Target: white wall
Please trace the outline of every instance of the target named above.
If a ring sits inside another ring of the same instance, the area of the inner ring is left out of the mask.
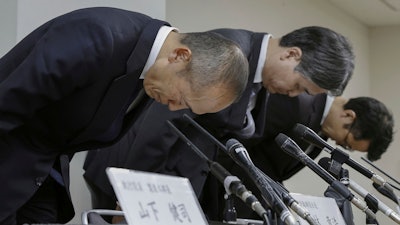
[[[383,100],[391,109],[392,112],[395,119],[395,134],[394,141],[382,158],[376,164],[380,167],[385,169],[385,171],[389,171],[392,176],[400,178],[400,153],[399,149],[400,143],[400,135],[399,131],[400,119],[400,106],[398,97],[399,95],[400,74],[399,70],[400,60],[399,54],[400,50],[400,25],[395,26],[375,27],[370,29],[370,36],[371,44],[370,48],[371,68],[371,95]]]
[[[0,26],[1,30],[0,35],[0,57],[2,56],[8,51],[15,45],[16,29],[17,28],[16,23],[17,19],[16,18],[17,5],[17,1],[13,0],[1,0],[0,7]]]
[[[19,40],[25,36],[33,29],[51,18],[79,8],[99,6],[108,6],[136,11],[139,11],[159,19],[165,19],[165,0],[148,0],[150,1],[142,0],[115,0],[111,1],[107,0],[88,0],[84,1],[80,0],[70,0],[66,1],[60,0],[18,0],[18,13],[17,36],[17,40]]]

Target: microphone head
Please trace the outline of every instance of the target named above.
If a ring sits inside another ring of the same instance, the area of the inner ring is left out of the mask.
[[[308,131],[308,127],[307,127],[302,124],[298,123],[294,126],[293,131],[296,135],[297,135],[302,139],[304,139]]]
[[[275,141],[281,149],[290,155],[291,155],[294,157],[295,157],[300,154],[298,154],[297,144],[289,137],[286,135],[282,133],[280,133],[275,137]]]
[[[276,136],[275,141],[282,150],[291,156],[295,158],[300,161],[306,165],[307,165],[307,156],[301,149],[297,144],[297,143],[292,140],[291,138],[284,134],[281,133]]]
[[[275,137],[275,141],[278,145],[279,146],[282,148],[283,145],[286,145],[286,141],[290,140],[288,139],[290,138],[286,135],[282,133],[280,133]]]
[[[226,143],[226,148],[229,154],[231,152],[236,148],[239,147],[243,147],[243,145],[237,140],[233,138],[229,139]]]
[[[298,123],[295,126],[292,130],[295,134],[303,140],[311,144],[313,144],[322,149],[326,148],[326,149],[330,151],[334,150],[334,147],[329,144],[316,133],[310,128],[304,125]]]
[[[228,154],[234,161],[244,168],[248,167],[249,166],[254,166],[252,161],[247,151],[243,145],[242,143],[241,143],[237,140],[233,138],[232,138],[227,141],[226,146]]]

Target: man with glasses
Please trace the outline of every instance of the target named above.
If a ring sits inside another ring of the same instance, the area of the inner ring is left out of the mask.
[[[348,150],[366,152],[369,160],[378,160],[387,149],[392,140],[394,121],[391,113],[384,104],[376,99],[369,97],[346,98],[341,96],[333,97],[322,94],[314,96],[303,94],[294,98],[281,95],[270,95],[266,123],[268,127],[262,140],[241,140],[247,149],[254,164],[265,173],[277,182],[283,182],[291,177],[305,166],[282,150],[273,139],[280,133],[288,134],[313,160],[319,155],[322,150],[301,140],[292,133],[292,129],[298,122],[312,129],[325,139],[329,138],[338,145]],[[201,201],[205,213],[211,220],[221,220],[223,211],[225,190],[213,176],[208,176]],[[241,179],[249,189],[260,197],[258,189],[250,179],[246,173],[225,154],[221,153],[219,157],[219,162],[233,174]],[[252,218],[256,219],[260,218],[238,199],[234,204],[239,218]]]
[[[372,98],[364,97],[349,99],[342,97],[336,97],[327,116],[322,124],[322,133],[336,142],[336,144],[347,150],[355,150],[363,152],[368,152],[367,157],[371,160],[375,160],[379,159],[381,154],[385,151],[392,139],[392,133],[393,119],[392,117],[383,104]],[[376,142],[381,143],[376,147]],[[337,122],[341,120],[341,124]]]

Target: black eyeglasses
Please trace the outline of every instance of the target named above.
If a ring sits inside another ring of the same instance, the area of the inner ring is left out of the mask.
[[[347,150],[351,150],[351,148],[348,143],[347,140],[350,133],[350,129],[349,131],[346,135],[343,142],[344,144],[343,143],[342,147]]]
[[[349,145],[347,140],[349,135],[350,134],[353,127],[353,125],[352,123],[348,131],[348,132],[345,137],[343,143],[344,143],[342,147],[347,150],[352,151],[353,151],[353,150],[350,145]]]

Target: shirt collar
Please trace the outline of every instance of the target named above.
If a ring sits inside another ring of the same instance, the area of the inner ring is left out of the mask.
[[[320,125],[322,125],[327,116],[329,112],[335,97],[328,95],[327,94],[326,101],[326,102],[324,110],[322,119]]]
[[[144,79],[145,76],[150,67],[153,65],[160,51],[162,46],[166,39],[168,35],[171,31],[179,31],[177,28],[168,26],[162,26],[159,30],[156,37],[151,49],[150,53],[143,70],[140,76],[140,79]]]
[[[269,34],[265,34],[267,35],[264,35],[261,46],[260,53],[256,70],[253,83],[262,83],[262,71],[265,64],[267,52],[268,45],[269,41],[272,36]]]

